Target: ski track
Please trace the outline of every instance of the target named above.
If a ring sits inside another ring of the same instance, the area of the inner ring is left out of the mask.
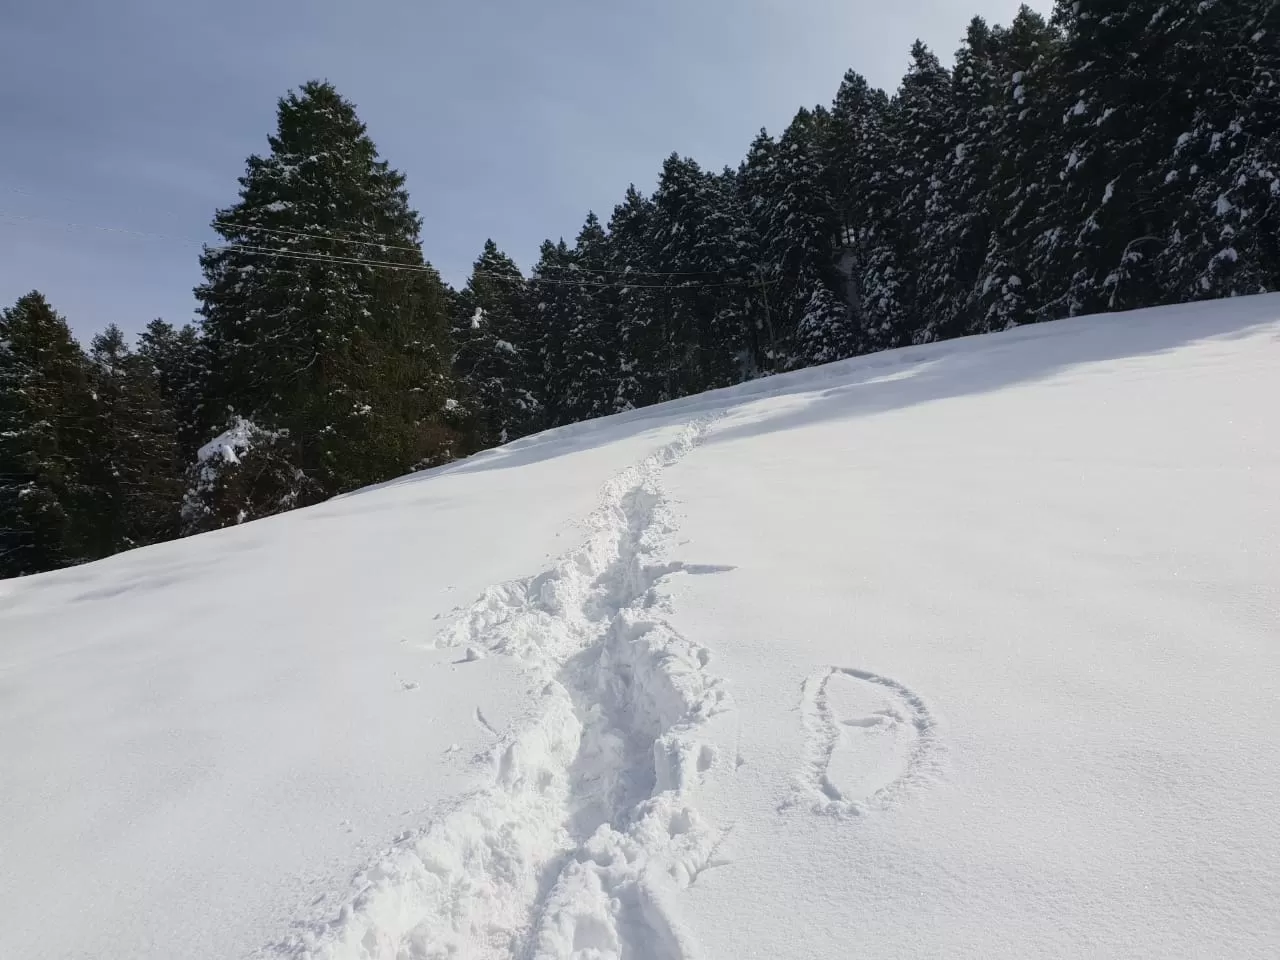
[[[705,738],[704,721],[731,708],[721,682],[707,671],[710,653],[685,639],[663,619],[656,585],[671,573],[716,573],[724,569],[655,562],[674,530],[674,515],[660,488],[660,473],[697,446],[712,418],[693,420],[676,439],[606,484],[586,542],[539,575],[491,587],[438,637],[435,644],[518,658],[541,693],[532,712],[500,736],[477,708],[476,721],[500,740],[488,756],[489,781],[415,835],[409,835],[358,875],[337,915],[315,915],[258,955],[306,960],[434,960],[438,958],[520,958],[524,960],[691,960],[698,952],[677,920],[671,902],[702,870],[722,863],[714,859],[723,834],[691,805],[698,785],[711,769],[735,764]]]
[[[801,710],[806,739],[805,763],[796,781],[792,797],[782,805],[786,809],[807,801],[812,812],[837,817],[856,815],[892,804],[910,786],[927,781],[939,761],[941,750],[937,724],[923,699],[894,679],[854,668],[829,667],[803,681],[801,696]]]

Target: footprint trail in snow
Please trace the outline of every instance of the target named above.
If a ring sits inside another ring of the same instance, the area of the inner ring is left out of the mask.
[[[436,644],[516,657],[541,693],[529,714],[501,736],[492,751],[490,781],[358,875],[338,915],[316,916],[264,955],[317,960],[428,960],[443,958],[689,960],[696,952],[670,905],[674,897],[714,860],[723,833],[692,805],[698,784],[716,767],[733,764],[706,737],[705,722],[731,706],[720,681],[709,672],[710,653],[683,637],[663,619],[655,586],[673,573],[722,573],[722,569],[658,561],[674,529],[674,517],[660,485],[661,471],[696,447],[711,421],[688,424],[678,438],[607,483],[584,544],[535,577],[492,586],[437,638]],[[476,722],[493,729],[477,710]]]

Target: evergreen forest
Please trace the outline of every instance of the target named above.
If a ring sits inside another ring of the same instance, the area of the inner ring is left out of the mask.
[[[483,244],[464,288],[452,289],[422,256],[422,224],[399,172],[381,157],[354,106],[327,82],[308,82],[281,99],[266,153],[248,157],[235,199],[211,218],[218,239],[201,253],[197,323],[180,326],[154,319],[134,342],[111,326],[83,345],[45,296],[34,290],[0,313],[0,577],[46,571],[304,506],[356,488],[445,463],[541,430],[843,358],[1073,316],[1280,290],[1280,7],[1270,0],[1060,0],[1049,18],[1024,7],[1007,27],[972,20],[950,67],[918,42],[898,89],[886,93],[849,70],[829,103],[802,108],[783,131],[760,131],[736,168],[709,169],[675,152],[664,161],[652,192],[631,186],[612,210],[588,214],[575,238],[547,240],[526,273],[492,240]]]

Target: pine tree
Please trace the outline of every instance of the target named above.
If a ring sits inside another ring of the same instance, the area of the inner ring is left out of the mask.
[[[611,327],[616,289],[615,278],[607,273],[609,239],[595,214],[590,213],[576,240],[569,263],[569,274],[582,285],[569,285],[563,298],[569,305],[563,347],[563,395],[559,403],[561,422],[574,422],[607,415],[612,412],[616,391],[616,372],[617,364],[614,332]]]
[[[517,266],[489,239],[475,264],[468,285],[457,298],[453,316],[454,374],[462,388],[467,451],[472,452],[508,442],[538,428],[541,409],[534,381],[538,367],[532,356],[529,295],[526,283]]]
[[[897,210],[898,176],[890,169],[889,98],[852,70],[844,76],[832,107],[824,152],[826,177],[841,229],[837,268],[845,287],[844,299],[852,311],[859,352],[882,347],[893,339],[893,331],[904,326],[903,276],[895,267],[903,241]]]
[[[1058,58],[1058,103],[1062,120],[1063,149],[1060,160],[1051,157],[1046,179],[1055,175],[1059,185],[1045,211],[1038,270],[1053,293],[1051,315],[1087,313],[1158,304],[1166,298],[1157,268],[1172,235],[1171,211],[1183,186],[1160,175],[1178,134],[1189,127],[1195,99],[1179,93],[1184,78],[1169,75],[1165,66],[1172,52],[1169,35],[1158,24],[1171,10],[1163,0],[1059,0],[1054,16],[1065,32]]]
[[[219,212],[213,225],[227,245],[207,249],[201,260],[206,282],[198,288],[207,360],[205,428],[213,432],[226,426],[228,416],[246,418],[269,435],[287,434],[308,489],[320,497],[381,480],[447,455],[447,439],[441,423],[447,365],[448,295],[437,273],[423,263],[418,243],[420,217],[409,207],[403,176],[382,161],[353,107],[327,83],[311,82],[281,100],[269,157],[250,156],[238,204]]]
[[[531,331],[532,355],[541,372],[538,381],[538,395],[548,427],[570,423],[567,407],[574,372],[570,368],[569,337],[580,294],[574,252],[563,239],[553,242],[548,239],[540,246],[540,256],[531,274]]]
[[[94,400],[89,383],[86,359],[63,318],[54,312],[40,292],[31,292],[0,315],[0,575],[11,576],[56,569],[95,558],[93,531],[94,493],[87,476],[92,451]]]
[[[957,337],[975,328],[977,306],[970,301],[982,265],[987,256],[994,227],[989,200],[991,175],[1000,158],[1000,143],[995,139],[1001,86],[998,52],[1005,31],[989,27],[980,17],[972,19],[952,73],[952,100],[955,112],[950,150],[937,168],[926,209],[919,250],[921,261],[918,302],[921,326],[916,335],[917,343]]]
[[[670,292],[670,317],[660,346],[659,363],[668,371],[662,400],[740,382],[747,367],[746,347],[751,325],[745,291],[751,280],[757,258],[745,209],[741,206],[731,172],[716,175],[704,172],[695,161],[673,154],[665,161],[655,197],[657,237],[660,244],[659,258]]]
[[[936,56],[919,40],[912,47],[910,68],[885,112],[884,146],[878,157],[878,169],[866,190],[867,220],[858,243],[862,267],[859,285],[862,301],[859,353],[883,350],[909,343],[922,328],[918,282],[922,269],[920,246],[930,205],[937,202],[937,169],[954,147],[953,112],[950,76]]]
[[[876,180],[882,176],[886,161],[886,125],[889,101],[884,92],[871,86],[863,76],[850,69],[844,76],[833,103],[825,133],[824,166],[829,190],[844,232],[851,235],[860,228],[870,211],[870,191]]]
[[[770,291],[770,310],[782,349],[776,367],[784,369],[850,356],[856,343],[851,313],[838,291],[844,286],[837,271],[836,252],[842,228],[819,160],[830,116],[824,111],[800,110],[778,143],[771,166],[774,175],[764,202],[762,250]]]
[[[947,158],[953,154],[958,138],[951,78],[934,53],[918,40],[911,49],[911,64],[890,107],[889,123],[890,165],[897,182],[899,235],[895,262],[884,265],[890,272],[884,287],[893,292],[895,316],[888,318],[889,327],[882,343],[888,347],[929,337],[923,314],[929,307],[927,292],[919,286],[927,267],[922,247],[930,222],[946,216],[946,202],[938,173]]]
[[[858,330],[852,325],[850,308],[836,293],[821,285],[814,288],[799,317],[794,338],[794,353],[798,366],[821,365],[850,357],[856,354]]]
[[[1048,159],[1061,149],[1061,124],[1056,105],[1055,62],[1060,34],[1040,14],[1023,5],[996,49],[1001,86],[992,134],[996,155],[986,193],[978,201],[994,227],[969,300],[972,312],[969,332],[980,333],[1006,329],[1036,320],[1036,307],[1050,299],[1032,266],[1034,242],[1041,226],[1040,218],[1057,181],[1044,179]]]
[[[178,536],[178,514],[183,488],[175,420],[162,397],[158,381],[145,357],[132,353],[121,330],[113,324],[93,339],[90,355],[90,378],[95,398],[91,457],[87,466],[96,502],[94,513],[95,555],[103,556]]]
[[[140,336],[137,354],[154,380],[159,393],[175,423],[179,457],[184,464],[190,464],[203,441],[201,388],[204,368],[203,347],[197,329],[189,323],[178,330],[160,318],[150,322]]]
[[[665,308],[669,298],[666,291],[655,288],[664,281],[655,274],[659,267],[656,206],[631,184],[622,203],[616,206],[609,222],[606,261],[610,279],[618,286],[612,306],[615,315],[611,325],[616,341],[616,387],[613,400],[613,411],[624,411],[656,402],[662,394],[665,373],[659,363]]]
[[[777,284],[781,266],[771,260],[767,245],[769,233],[777,218],[778,200],[783,188],[778,143],[763,127],[752,143],[738,173],[739,200],[756,241],[757,254],[754,269],[757,286],[748,285],[749,319],[745,332],[749,367],[746,372],[748,377],[777,371],[787,366],[789,354],[785,341],[786,328],[782,317],[775,319],[770,287]]]
[[[1172,52],[1165,70],[1183,76],[1187,95],[1195,100],[1194,114],[1186,129],[1179,134],[1161,179],[1181,186],[1180,202],[1173,211],[1174,229],[1160,267],[1171,297],[1178,300],[1239,295],[1280,289],[1280,137],[1280,7],[1260,0],[1222,0],[1169,10],[1158,25],[1171,36],[1163,45]]]

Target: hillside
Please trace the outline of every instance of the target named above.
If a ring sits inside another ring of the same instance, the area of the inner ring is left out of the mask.
[[[1280,712],[1280,295],[1063,321],[858,358],[539,434],[463,461],[287,514],[0,585],[0,957],[212,960],[233,957],[419,958],[1058,957],[1274,956],[1280,948],[1280,770],[1273,739]]]

